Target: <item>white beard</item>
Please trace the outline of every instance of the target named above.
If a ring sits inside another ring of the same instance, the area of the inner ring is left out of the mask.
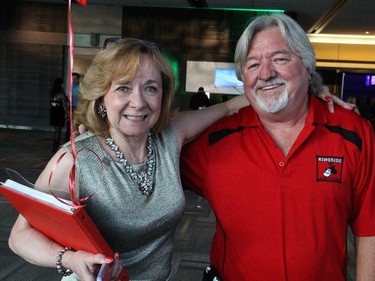
[[[258,95],[257,91],[261,86],[261,84],[273,84],[271,83],[273,82],[269,81],[266,83],[258,82],[256,86],[254,88],[256,102],[261,110],[262,110],[268,113],[276,113],[280,111],[286,107],[288,103],[289,99],[289,94],[287,88],[281,93],[281,95],[275,93],[267,95],[267,96]],[[278,83],[283,82],[287,87],[287,82],[283,80],[281,82],[280,79],[275,79],[275,82]]]

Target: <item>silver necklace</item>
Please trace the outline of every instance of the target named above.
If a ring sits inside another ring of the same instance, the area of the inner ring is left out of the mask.
[[[133,167],[129,165],[127,160],[124,155],[119,149],[118,145],[114,142],[113,138],[110,137],[106,139],[106,144],[110,147],[112,151],[114,151],[116,156],[125,166],[125,170],[132,180],[136,182],[140,191],[141,191],[143,195],[150,196],[154,190],[154,170],[155,162],[153,158],[154,152],[151,135],[151,133],[149,133],[147,141],[147,153],[146,170],[139,173],[134,171]]]

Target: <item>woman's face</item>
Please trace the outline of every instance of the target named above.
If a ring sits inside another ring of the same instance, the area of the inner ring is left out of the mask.
[[[109,131],[111,135],[120,134],[130,137],[141,137],[147,135],[152,127],[156,124],[160,116],[163,90],[161,72],[156,68],[152,59],[145,55],[142,55],[133,80],[128,81],[123,77],[118,78],[118,80],[112,82],[110,87],[104,98],[104,103],[106,107],[109,126]]]

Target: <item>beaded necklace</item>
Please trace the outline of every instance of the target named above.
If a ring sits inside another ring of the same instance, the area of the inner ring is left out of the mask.
[[[118,145],[114,142],[113,138],[110,137],[106,139],[106,144],[110,147],[112,151],[114,151],[116,156],[125,166],[125,170],[132,180],[137,183],[138,187],[142,194],[146,196],[150,196],[154,190],[154,173],[155,161],[152,156],[154,155],[154,150],[151,135],[151,133],[149,133],[147,141],[147,153],[146,170],[139,172],[134,171],[133,166],[129,165],[127,160],[124,155],[119,149]]]

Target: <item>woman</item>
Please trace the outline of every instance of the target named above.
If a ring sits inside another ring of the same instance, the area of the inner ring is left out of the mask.
[[[50,125],[54,127],[54,133],[52,147],[52,152],[56,152],[60,144],[61,134],[62,129],[64,126],[65,122],[69,120],[69,103],[66,95],[63,89],[63,78],[56,78],[53,85],[52,89],[50,91],[50,111],[49,115],[50,119]]]
[[[75,139],[75,151],[79,151],[76,162],[77,172],[75,190],[75,194],[81,198],[94,194],[86,203],[86,209],[114,251],[120,253],[121,262],[128,272],[132,280],[167,280],[171,272],[171,262],[174,232],[184,210],[184,196],[179,176],[179,156],[182,145],[195,137],[214,121],[238,109],[241,104],[247,104],[244,97],[211,107],[203,111],[191,113],[182,113],[172,120],[170,109],[173,101],[174,77],[169,65],[154,44],[136,39],[124,39],[99,52],[81,83],[79,105],[75,113],[76,123],[85,125],[90,131]],[[11,234],[9,243],[12,250],[30,262],[43,266],[54,267],[57,254],[66,245],[59,245],[31,227],[21,215],[16,222]],[[54,155],[35,184],[44,191],[49,192],[49,176],[53,172],[50,188],[61,188],[69,194],[69,173],[73,163],[72,157],[65,157],[58,161],[64,152],[72,150],[68,143]],[[97,265],[110,262],[104,255],[95,255],[81,251],[67,251],[62,254],[62,267],[71,269],[74,273],[72,280],[94,280]],[[34,241],[31,245],[25,241]]]
[[[75,196],[81,198],[93,195],[85,204],[88,212],[114,251],[119,253],[121,262],[128,272],[132,280],[168,280],[170,274],[174,232],[184,210],[184,197],[179,174],[179,155],[182,146],[197,136],[214,121],[235,111],[248,103],[243,95],[200,111],[182,112],[174,117],[170,110],[173,101],[174,77],[169,65],[154,44],[136,39],[124,39],[108,46],[96,55],[81,84],[80,99],[75,115],[77,124],[83,124],[89,131],[75,139],[76,163]],[[75,272],[65,280],[95,280],[98,265],[111,262],[111,258],[100,254],[96,255],[81,251],[62,250],[65,245],[59,245],[31,227],[23,217],[19,216],[12,230],[9,243],[12,250],[30,262],[43,266],[54,267],[57,254],[63,266],[62,273]],[[73,162],[72,157],[61,157],[67,150],[71,156],[71,144],[65,144],[50,161],[36,182],[36,186],[46,192],[50,189],[61,188],[69,195],[69,175]],[[115,263],[112,275],[116,275],[120,269],[119,264]],[[53,176],[49,187],[49,178],[52,172]]]

